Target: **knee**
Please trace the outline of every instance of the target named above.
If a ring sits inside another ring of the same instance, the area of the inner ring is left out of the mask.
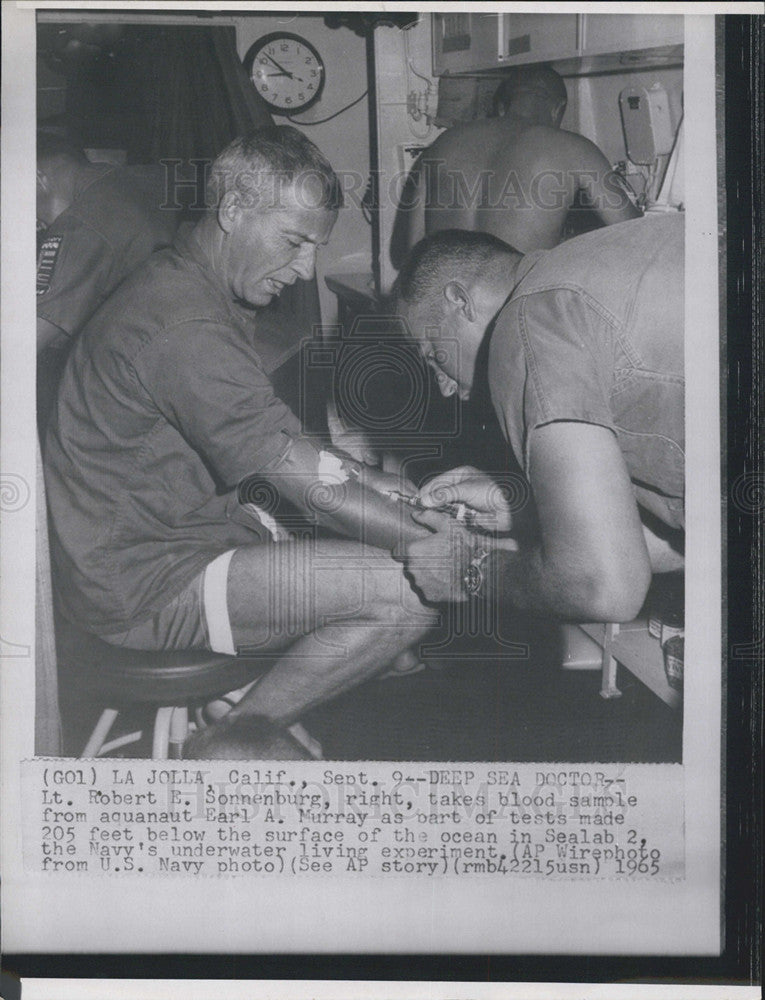
[[[380,620],[392,625],[410,628],[416,631],[427,632],[439,623],[440,617],[438,610],[423,603],[406,582],[402,580],[402,585],[398,593],[389,593],[380,601],[376,603],[373,609],[373,615]]]

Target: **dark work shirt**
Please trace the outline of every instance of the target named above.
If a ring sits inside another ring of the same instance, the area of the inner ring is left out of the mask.
[[[639,504],[672,528],[684,527],[684,216],[678,213],[622,223],[581,236],[549,251],[529,254],[521,261],[518,284],[497,320],[490,344],[489,369],[492,398],[506,436],[528,475],[529,438],[534,429],[556,421],[578,421],[604,426],[615,433]]]
[[[121,285],[85,328],[68,363],[46,444],[46,480],[53,527],[53,555],[65,614],[84,627],[103,635],[123,630],[149,619],[185,587],[218,553],[264,539],[268,532],[238,505],[236,486],[247,476],[276,468],[301,428],[296,416],[275,394],[268,375],[279,351],[268,335],[260,341],[257,312],[239,307],[206,258],[193,228],[182,227],[174,248],[158,252]]]
[[[37,275],[37,315],[56,326],[69,337],[75,336],[109,294],[157,248],[171,244],[178,224],[179,212],[161,207],[166,203],[164,170],[157,165],[119,168],[106,164],[94,164],[89,167],[72,203],[41,235]]]

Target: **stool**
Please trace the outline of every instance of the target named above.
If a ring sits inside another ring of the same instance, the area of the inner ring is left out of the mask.
[[[95,757],[140,739],[143,733],[136,732],[107,743],[108,735],[121,709],[139,703],[157,705],[152,742],[152,759],[180,759],[184,742],[189,733],[189,704],[210,700],[251,683],[274,665],[276,657],[235,657],[202,650],[149,652],[113,646],[67,622],[59,620],[56,628],[59,672],[64,681],[98,696],[106,705],[82,753],[83,758]]]

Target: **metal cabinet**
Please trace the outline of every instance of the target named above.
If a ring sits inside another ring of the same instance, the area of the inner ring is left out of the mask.
[[[499,39],[497,64],[502,65],[515,65],[525,63],[547,62],[571,57],[579,51],[580,14],[538,14],[508,13],[499,16]]]
[[[566,64],[566,72],[587,71],[588,66],[604,70],[622,65],[651,65],[665,53],[682,45],[684,37],[684,19],[682,15],[580,14],[508,13],[502,14],[460,13],[440,14],[433,14],[433,71],[435,76],[495,71],[510,66],[542,62]],[[615,66],[606,65],[611,56]]]
[[[581,44],[581,55],[589,55],[646,49],[671,45],[682,44],[684,39],[683,15],[672,15],[589,14],[582,15]]]
[[[468,73],[496,67],[498,63],[500,18],[498,14],[462,13],[432,14],[432,35],[434,75]]]

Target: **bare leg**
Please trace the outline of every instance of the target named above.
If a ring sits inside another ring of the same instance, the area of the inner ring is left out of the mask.
[[[400,653],[421,639],[434,626],[436,614],[420,604],[398,564],[385,552],[342,541],[305,541],[238,549],[232,560],[228,581],[228,607],[236,646],[265,657],[284,650],[276,663],[223,719],[207,731],[204,743],[212,756],[218,728],[222,739],[227,728],[251,717],[256,728],[263,719],[282,727],[291,724],[307,710],[378,674]]]

